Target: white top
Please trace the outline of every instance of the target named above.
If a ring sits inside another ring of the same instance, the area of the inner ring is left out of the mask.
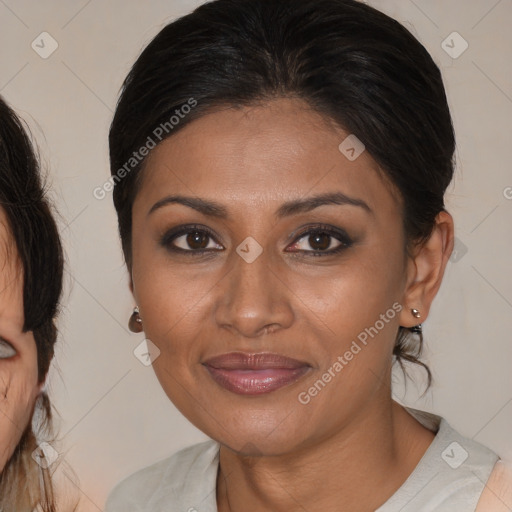
[[[458,433],[440,416],[406,407],[407,411],[427,428],[437,434],[413,471],[402,485],[376,512],[474,512],[483,489],[499,457],[492,450]],[[219,443],[209,440],[181,450],[170,457],[138,471],[117,484],[108,497],[104,512],[217,512],[216,497],[216,483],[219,460]]]

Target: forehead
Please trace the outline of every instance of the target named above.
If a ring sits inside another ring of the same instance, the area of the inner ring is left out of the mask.
[[[146,163],[141,187],[136,201],[146,206],[159,200],[164,194],[179,193],[211,198],[216,197],[238,208],[282,202],[286,199],[303,197],[310,194],[338,190],[355,197],[364,197],[371,207],[393,209],[397,207],[397,198],[392,187],[382,174],[373,158],[364,150],[355,160],[347,157],[344,140],[353,141],[354,136],[312,109],[303,100],[282,98],[259,105],[240,108],[227,107],[210,113],[193,121],[158,145],[149,156]]]
[[[10,319],[18,323],[23,321],[23,274],[21,260],[20,260],[15,241],[10,228],[5,210],[0,207],[0,318],[4,319]]]

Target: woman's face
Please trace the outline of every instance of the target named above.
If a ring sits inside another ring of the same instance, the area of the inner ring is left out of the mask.
[[[347,143],[339,147],[349,134],[327,123],[299,100],[279,99],[264,106],[217,111],[193,122],[155,148],[148,160],[143,182],[133,206],[133,291],[147,337],[161,352],[152,365],[165,392],[182,413],[204,433],[237,451],[255,445],[260,453],[279,454],[315,443],[338,431],[352,419],[390,400],[389,377],[392,349],[406,306],[407,276],[401,208],[389,184],[385,183],[368,153]],[[234,352],[247,354],[274,353],[298,361],[297,366],[266,362],[266,370],[243,367],[237,358],[205,365],[212,357]],[[207,202],[195,207],[170,200],[173,195]],[[330,195],[331,202],[315,198]]]
[[[18,263],[18,257],[12,236],[9,229],[5,212],[0,208],[0,472],[4,469],[32,416],[36,398],[39,391],[38,379],[37,348],[32,332],[22,333],[24,320],[23,301],[23,287],[22,270]]]

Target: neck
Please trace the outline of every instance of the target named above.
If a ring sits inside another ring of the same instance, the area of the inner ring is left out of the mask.
[[[337,510],[342,502],[344,509],[373,512],[393,495],[413,470],[434,438],[434,434],[419,423],[401,406],[389,398],[389,402],[383,402],[378,409],[374,408],[364,411],[335,435],[294,452],[277,456],[251,458],[243,457],[221,445],[220,452],[220,467],[217,480],[217,500],[219,512],[241,512],[247,510],[247,504],[251,503],[251,512],[284,511],[303,509],[311,512]]]

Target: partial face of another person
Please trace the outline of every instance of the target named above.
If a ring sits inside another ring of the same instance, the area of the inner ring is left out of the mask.
[[[13,453],[31,419],[37,395],[41,389],[38,382],[37,348],[32,332],[22,332],[24,320],[23,299],[23,274],[12,235],[8,226],[5,212],[0,207],[0,473]]]
[[[133,205],[132,248],[132,284],[146,336],[161,352],[152,364],[163,389],[183,414],[206,434],[237,451],[250,444],[263,454],[283,454],[323,441],[390,395],[388,376],[402,308],[406,308],[407,266],[400,199],[378,171],[375,162],[366,151],[353,160],[339,150],[340,143],[349,135],[296,99],[279,99],[260,106],[224,109],[195,120],[154,149],[147,162],[142,183]],[[270,391],[240,371],[234,378],[205,364],[213,358],[228,353],[274,353],[299,361],[297,371],[282,370],[284,384]],[[190,206],[170,199],[174,195],[209,202]],[[316,197],[328,195],[339,204],[311,200]]]

